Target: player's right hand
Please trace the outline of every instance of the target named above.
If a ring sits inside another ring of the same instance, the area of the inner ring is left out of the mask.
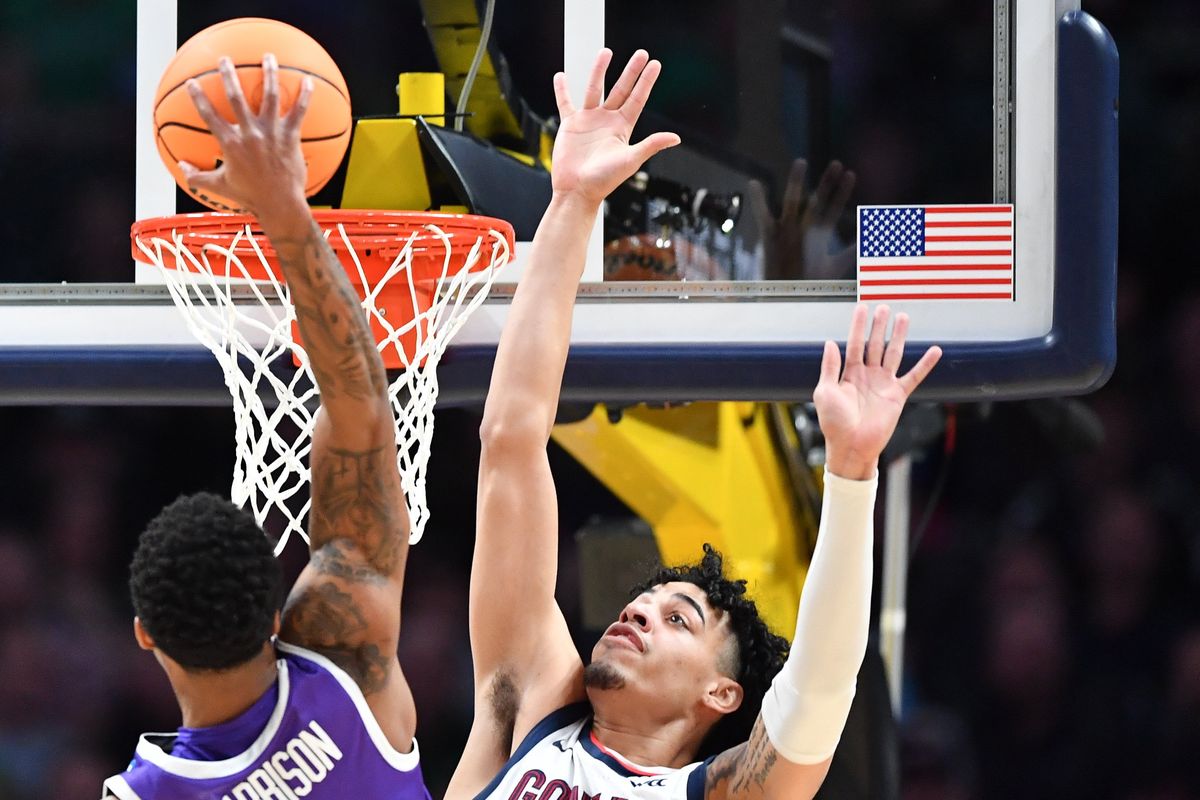
[[[304,202],[307,171],[300,145],[300,126],[308,107],[312,92],[312,80],[307,75],[303,80],[300,92],[293,106],[281,117],[277,60],[273,54],[266,54],[262,65],[263,97],[257,114],[251,109],[245,97],[231,60],[223,57],[218,68],[236,123],[231,123],[219,115],[195,79],[188,81],[187,88],[200,115],[222,148],[222,161],[215,170],[202,171],[185,161],[179,165],[189,185],[197,189],[211,191],[235,201],[260,218],[278,204]]]
[[[561,122],[555,141],[552,159],[552,184],[555,195],[576,196],[598,206],[611,192],[630,177],[653,155],[680,142],[679,135],[663,132],[652,134],[637,144],[630,145],[631,134],[661,69],[660,62],[650,60],[645,50],[639,50],[634,54],[606,99],[601,103],[605,73],[613,53],[605,48],[596,58],[581,107],[577,109],[570,100],[564,73],[555,75],[554,85]]]

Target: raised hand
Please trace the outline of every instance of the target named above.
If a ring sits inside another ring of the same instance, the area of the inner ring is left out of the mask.
[[[276,203],[304,201],[307,170],[300,146],[300,126],[307,110],[312,91],[312,78],[305,75],[298,98],[286,114],[280,116],[280,99],[277,61],[274,55],[266,54],[262,64],[263,84],[262,100],[257,113],[249,107],[230,58],[221,58],[219,70],[236,122],[231,124],[217,112],[194,79],[188,82],[187,88],[200,115],[221,146],[222,162],[215,170],[203,171],[186,162],[179,162],[188,184],[197,189],[208,190],[235,201],[247,210],[259,216]]]
[[[747,190],[748,200],[758,226],[764,253],[764,278],[769,279],[799,278],[825,280],[850,276],[853,270],[854,256],[853,247],[847,247],[836,253],[830,253],[837,223],[856,183],[856,174],[837,161],[831,161],[823,173],[816,190],[810,196],[804,187],[808,166],[806,159],[795,159],[786,185],[781,214],[777,218],[771,210],[763,184],[755,179],[750,181]]]
[[[555,194],[576,195],[597,205],[618,186],[634,174],[643,163],[659,151],[678,144],[680,140],[676,134],[663,132],[652,134],[636,145],[630,145],[630,137],[661,69],[661,63],[650,59],[645,50],[638,50],[632,57],[606,99],[601,104],[605,74],[613,53],[604,48],[594,63],[581,108],[575,108],[569,96],[565,75],[561,72],[554,77],[555,93],[561,120],[553,151],[552,183]]]
[[[897,314],[891,339],[884,347],[890,312],[886,305],[876,306],[869,341],[865,335],[869,308],[862,302],[854,310],[846,347],[846,364],[843,372],[838,345],[830,340],[825,343],[820,380],[814,392],[814,400],[821,429],[825,437],[828,469],[841,477],[863,480],[874,474],[879,456],[891,437],[907,399],[931,371],[943,353],[938,346],[930,347],[906,375],[897,376],[903,353],[910,318],[904,313]]]

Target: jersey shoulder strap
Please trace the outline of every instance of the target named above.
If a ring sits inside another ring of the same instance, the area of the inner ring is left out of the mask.
[[[363,727],[379,755],[393,768],[401,772],[410,772],[419,767],[420,761],[419,747],[416,739],[412,739],[412,749],[406,753],[402,753],[394,748],[384,733],[360,688],[352,677],[331,660],[322,654],[277,639],[275,644],[277,651],[292,658],[297,658],[311,663],[332,677],[353,706]]]
[[[102,791],[101,800],[108,800],[111,798],[118,800],[142,800],[126,782],[122,776],[117,775],[107,779],[103,784]]]
[[[494,793],[514,766],[520,762],[539,744],[566,728],[576,725],[580,727],[591,716],[591,705],[586,702],[579,702],[561,708],[550,713],[535,725],[523,739],[518,747],[488,785],[475,796],[474,800],[484,800]]]

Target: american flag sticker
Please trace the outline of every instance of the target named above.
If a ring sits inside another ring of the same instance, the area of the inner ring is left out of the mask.
[[[859,206],[858,211],[858,298],[863,301],[929,300],[1014,300],[1014,207],[1010,205],[937,206]]]

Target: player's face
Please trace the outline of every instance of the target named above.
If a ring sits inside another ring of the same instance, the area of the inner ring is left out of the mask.
[[[686,705],[692,703],[716,681],[729,679],[722,671],[732,644],[728,616],[708,603],[705,593],[692,583],[670,582],[653,588],[633,599],[622,611],[617,621],[609,627],[594,648],[587,676],[589,690],[628,689],[643,702]]]

